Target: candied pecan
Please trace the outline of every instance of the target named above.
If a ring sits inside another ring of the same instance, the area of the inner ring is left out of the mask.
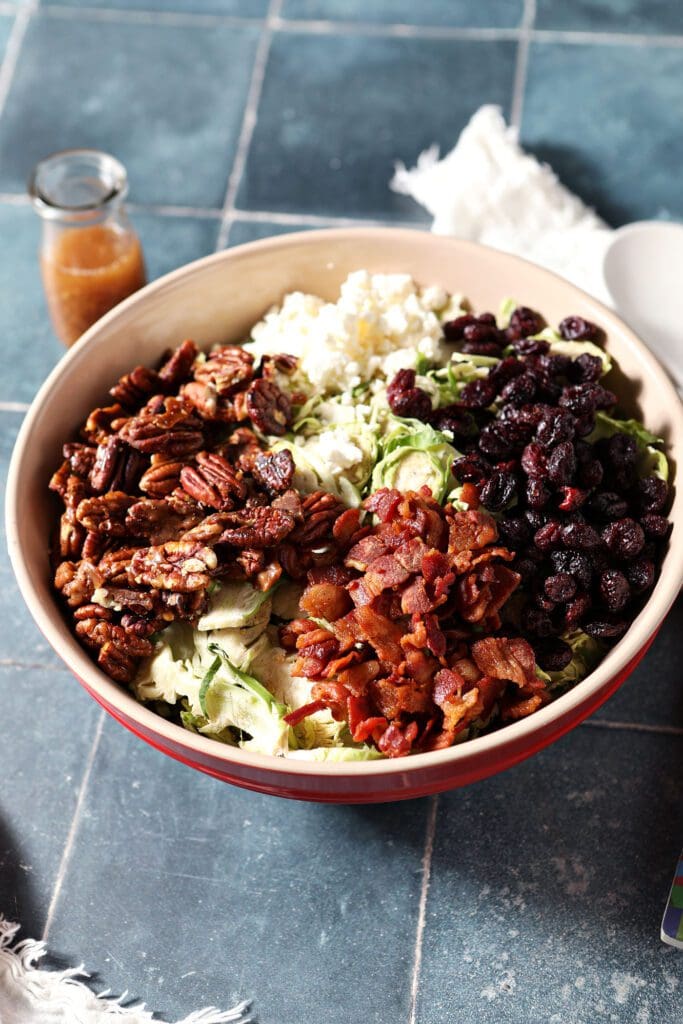
[[[290,399],[278,386],[271,381],[261,378],[251,383],[246,394],[246,413],[256,428],[263,434],[280,436],[284,434],[291,423],[292,411]]]
[[[89,531],[114,536],[123,536],[128,532],[126,524],[126,514],[135,499],[121,491],[111,491],[103,495],[82,500],[77,507],[76,516],[79,522]]]
[[[93,490],[99,494],[115,489],[113,485],[114,480],[119,474],[120,465],[127,445],[117,436],[113,435],[108,437],[97,446],[93,465],[90,474],[90,484]]]
[[[81,555],[86,535],[85,529],[77,522],[73,523],[73,517],[67,512],[62,515],[60,520],[59,539],[59,546],[60,554],[63,559],[78,560]]]
[[[140,490],[152,497],[157,498],[163,497],[169,494],[180,485],[180,473],[183,467],[184,463],[176,459],[158,453],[151,456],[151,464],[142,475],[138,485]]]
[[[137,547],[123,547],[106,552],[100,559],[97,566],[102,582],[124,585],[129,583],[128,571],[132,557],[141,548]]]
[[[161,453],[175,457],[189,455],[199,450],[203,444],[203,437],[200,420],[179,401],[175,406],[162,413],[156,414],[143,413],[128,420],[120,432],[120,436],[134,448],[146,454]]]
[[[98,604],[91,603],[83,606],[74,611],[73,616],[76,622],[89,619],[102,619],[110,622],[113,618],[113,613],[110,609]]]
[[[253,356],[242,348],[238,346],[222,346],[213,350],[205,360],[198,359],[194,369],[194,377],[196,381],[211,386],[219,397],[231,396],[238,389],[253,378]]]
[[[234,410],[231,403],[222,403],[213,386],[192,381],[183,385],[180,392],[182,398],[192,406],[203,420],[232,422],[234,418]]]
[[[68,460],[72,471],[76,475],[86,479],[89,477],[95,458],[96,449],[89,445],[77,443],[68,443],[63,446],[63,455],[64,459]]]
[[[113,433],[112,423],[124,415],[123,407],[118,403],[112,405],[94,409],[90,414],[82,430],[82,436],[98,445]]]
[[[333,495],[323,491],[316,491],[309,495],[303,500],[302,509],[304,524],[301,530],[297,530],[296,541],[303,546],[310,546],[324,538],[331,535],[333,525],[337,518],[345,511],[345,507],[341,501]]]
[[[246,498],[247,491],[241,471],[235,471],[232,467],[220,454],[201,452],[195,457],[195,466],[185,466],[180,473],[180,482],[185,491],[197,501],[221,511],[229,511]]]
[[[263,592],[270,590],[278,581],[282,576],[283,571],[282,567],[278,561],[272,561],[264,569],[257,574],[256,579],[256,585],[259,590]]]
[[[256,575],[265,569],[266,561],[266,556],[263,549],[244,548],[236,557],[236,561],[243,569],[246,576],[250,578]]]
[[[162,590],[185,592],[205,589],[210,581],[209,572],[217,567],[217,558],[212,549],[193,539],[182,539],[139,550],[131,560],[129,574],[132,581],[138,585],[146,585]]]
[[[134,503],[130,505],[125,521],[125,532],[130,535],[147,538],[153,546],[177,539],[199,523],[201,519],[201,512],[195,504],[186,511],[175,511],[173,507],[167,500],[146,498],[138,501],[131,499]]]
[[[160,382],[158,374],[153,370],[143,366],[138,366],[129,373],[121,377],[116,385],[110,389],[110,394],[115,401],[131,409],[136,409],[154,393],[160,389]]]
[[[298,358],[292,355],[281,353],[273,355],[266,355],[262,356],[256,375],[269,379],[276,380],[279,373],[289,377],[296,371],[298,364]]]
[[[231,522],[222,532],[220,542],[229,544],[236,547],[266,548],[275,546],[291,533],[295,525],[295,519],[285,512],[271,507],[257,507],[226,515]]]
[[[111,542],[109,537],[105,534],[100,534],[89,530],[86,534],[82,550],[82,557],[88,561],[97,563],[104,553]]]
[[[171,390],[177,389],[183,382],[189,379],[194,362],[198,354],[198,350],[194,342],[187,339],[165,360],[158,372],[159,379]]]
[[[86,561],[76,563],[72,561],[64,561],[58,566],[55,574],[54,583],[56,589],[60,591],[70,607],[76,608],[90,602],[96,589],[102,585],[103,580],[98,568]]]
[[[269,452],[260,454],[256,458],[251,472],[256,481],[272,493],[282,493],[288,490],[291,486],[295,470],[295,466],[291,451],[284,449],[276,453]]]
[[[70,462],[67,458],[52,476],[48,485],[50,489],[64,499],[67,489],[69,479],[73,476]]]
[[[135,676],[137,668],[137,660],[118,648],[113,642],[106,642],[100,650],[97,657],[98,664],[106,674],[118,682],[125,684],[132,682]]]

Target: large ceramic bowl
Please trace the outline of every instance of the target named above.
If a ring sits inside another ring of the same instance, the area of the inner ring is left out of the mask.
[[[368,802],[413,797],[463,785],[503,770],[548,745],[593,712],[615,691],[646,652],[679,590],[683,560],[683,492],[678,488],[672,513],[675,525],[660,578],[647,603],[626,634],[592,674],[572,690],[532,716],[451,749],[378,762],[329,764],[283,759],[241,751],[186,731],[151,712],[98,669],[73,637],[51,590],[47,548],[55,512],[46,487],[51,473],[59,463],[61,446],[91,409],[101,403],[113,381],[139,363],[155,364],[164,350],[189,336],[202,346],[243,340],[252,324],[285,293],[299,288],[332,299],[349,272],[363,267],[375,272],[408,272],[423,284],[437,283],[469,297],[477,310],[494,309],[505,295],[541,310],[551,323],[571,313],[599,322],[607,331],[609,349],[618,362],[620,379],[613,381],[624,407],[665,438],[674,463],[683,455],[683,412],[672,383],[648,350],[614,314],[565,281],[527,262],[477,245],[410,231],[386,229],[347,229],[290,235],[249,244],[197,261],[148,286],[99,321],[62,360],[43,385],[27,415],[15,447],[9,475],[6,513],[9,550],[19,585],[33,617],[51,645],[92,696],[123,725],[166,754],[225,781],[272,794],[325,801]]]

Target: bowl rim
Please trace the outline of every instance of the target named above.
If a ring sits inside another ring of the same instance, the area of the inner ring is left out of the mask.
[[[306,777],[352,778],[402,775],[409,771],[439,769],[475,756],[486,756],[511,743],[520,743],[576,711],[628,665],[658,628],[673,603],[683,580],[683,531],[673,530],[663,568],[654,590],[621,641],[585,679],[532,715],[444,750],[414,754],[408,758],[342,762],[307,760],[249,752],[188,731],[152,711],[97,667],[78,644],[64,619],[54,623],[44,609],[22,555],[18,526],[19,500],[22,463],[35,423],[44,408],[54,384],[83,361],[90,343],[105,328],[150,297],[221,262],[230,263],[263,251],[277,254],[293,246],[317,246],[359,238],[388,242],[400,240],[419,246],[434,244],[475,253],[487,252],[491,258],[513,267],[532,268],[539,279],[561,284],[577,293],[608,332],[616,327],[623,341],[636,350],[645,375],[653,375],[671,412],[673,432],[683,438],[683,406],[669,376],[648,348],[614,312],[592,296],[552,272],[518,256],[465,240],[434,235],[423,230],[375,226],[335,228],[289,233],[245,243],[190,262],[152,282],[115,307],[84,333],[52,370],[34,397],[16,438],[8,474],[5,507],[7,545],[19,588],[37,625],[64,664],[99,702],[116,710],[121,719],[132,722],[173,748],[214,761],[241,768]]]

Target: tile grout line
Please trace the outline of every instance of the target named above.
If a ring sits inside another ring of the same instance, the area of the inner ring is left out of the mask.
[[[589,719],[579,724],[586,727],[610,729],[616,731],[620,730],[647,733],[661,735],[683,736],[683,727],[631,722],[627,722],[604,719]]]
[[[38,662],[24,662],[9,658],[0,659],[0,669],[11,668],[16,668],[25,671],[44,671],[48,672],[63,671],[65,668],[64,664],[54,664]]]
[[[525,32],[524,26],[514,27],[493,26],[485,27],[422,25],[390,22],[382,23],[349,20],[341,21],[283,18],[278,15],[272,19],[271,30],[288,33],[327,35],[363,35],[385,38],[448,39],[454,40],[489,41],[518,40]],[[180,26],[199,26],[212,27],[220,25],[252,27],[266,26],[268,19],[226,14],[196,13],[189,11],[163,11],[92,7],[74,7],[55,4],[46,7],[40,6],[41,15],[68,20],[86,20],[125,23],[164,24]],[[683,47],[683,34],[630,33],[624,32],[533,28],[530,32],[531,40],[543,43],[591,44]],[[0,0],[0,13],[17,14],[27,8],[13,6]],[[33,3],[33,9],[37,10],[39,4]]]
[[[282,0],[270,0],[265,23],[256,50],[252,72],[236,153],[228,181],[221,220],[215,247],[216,253],[226,246],[234,214],[236,196],[241,183],[257,119],[257,114],[274,32],[274,24],[282,5]]]
[[[259,27],[264,23],[264,18],[224,14],[198,13],[190,11],[162,11],[80,6],[76,7],[53,4],[47,7],[41,7],[41,14],[57,19],[157,26],[162,25],[174,27],[204,27],[211,28],[219,26],[248,27]]]
[[[18,9],[15,18],[6,46],[4,58],[0,67],[0,117],[2,116],[14,75],[22,45],[30,19],[37,8],[37,0],[31,0],[26,5]]]
[[[425,843],[422,864],[422,880],[421,885],[414,957],[411,978],[409,1024],[416,1024],[417,1001],[419,988],[422,958],[423,939],[426,922],[426,908],[430,882],[439,797],[437,794],[431,797],[429,814],[426,828]]]
[[[378,219],[331,216],[301,213],[290,213],[271,211],[256,211],[234,208],[232,211],[233,219],[256,223],[269,222],[286,225],[306,224],[315,227],[337,226],[344,227],[354,226],[363,227],[384,227],[388,226],[428,230],[429,225],[422,222],[399,221]]]
[[[510,125],[519,131],[521,123],[524,96],[526,85],[531,34],[536,16],[536,0],[524,0],[524,5],[521,31],[519,39],[510,110]]]
[[[42,942],[47,941],[65,878],[79,825],[82,811],[96,754],[103,729],[106,714],[105,710],[101,709],[92,744],[89,752],[77,798],[73,816],[60,862],[56,879],[47,913],[46,920],[42,935]]]

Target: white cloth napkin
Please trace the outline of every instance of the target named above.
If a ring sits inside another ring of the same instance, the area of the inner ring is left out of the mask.
[[[62,971],[50,971],[37,968],[36,964],[46,953],[45,943],[28,940],[13,942],[20,927],[0,917],[0,1024],[105,1024],[115,1018],[130,1024],[148,1024],[154,1020],[153,1013],[145,1009],[145,1005],[121,1006],[127,1000],[127,992],[115,1000],[106,992],[96,995],[81,980],[89,977],[82,966]],[[249,1004],[245,1002],[224,1013],[212,1007],[197,1011],[176,1024],[247,1024]]]
[[[438,234],[453,235],[516,254],[557,272],[604,302],[610,302],[602,277],[602,260],[612,235],[610,228],[562,184],[549,166],[541,164],[520,147],[516,129],[507,126],[499,107],[487,105],[479,109],[462,132],[456,146],[441,160],[436,145],[422,153],[412,170],[397,162],[391,189],[411,196],[434,216],[432,230]]]

